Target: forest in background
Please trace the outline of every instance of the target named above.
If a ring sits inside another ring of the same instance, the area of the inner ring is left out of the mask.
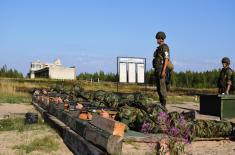
[[[220,70],[213,69],[215,70],[197,72],[193,71],[177,72],[173,72],[171,82],[171,86],[173,87],[188,88],[215,88],[217,87],[217,83],[220,72]],[[105,82],[115,82],[119,79],[115,73],[106,73],[103,71],[98,71],[100,72],[90,73],[80,73],[77,77],[78,80],[83,80],[96,82],[100,81],[100,82],[104,81]],[[0,77],[15,78],[24,78],[23,74],[15,69],[13,69],[9,68],[5,65],[0,68]],[[155,85],[155,80],[154,71],[150,70],[146,72],[146,83],[149,85]]]
[[[5,65],[1,67],[0,70],[0,77],[15,78],[23,78],[24,77],[23,74],[15,69],[10,69],[12,68],[8,69],[7,65]]]
[[[191,88],[215,88],[217,87],[217,83],[220,72],[220,70],[212,70],[210,71],[195,72],[193,71],[177,72],[173,72],[171,82],[172,87]],[[97,82],[99,78],[99,81],[103,81],[116,82],[118,78],[115,73],[105,73],[102,71],[92,74],[90,73],[83,73],[79,74],[77,78],[81,80],[85,80],[89,81],[91,80]],[[150,70],[146,72],[146,83],[150,85],[155,85],[155,80],[154,71],[152,70]]]

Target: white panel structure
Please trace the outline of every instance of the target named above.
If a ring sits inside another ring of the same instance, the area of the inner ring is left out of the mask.
[[[137,64],[137,83],[145,83],[145,68],[144,64]]]
[[[119,60],[120,62],[133,63],[145,63],[145,59],[141,58],[120,58]]]
[[[136,83],[136,64],[134,63],[128,63],[128,82],[131,83]]]
[[[144,84],[145,83],[145,79],[146,63],[146,58],[127,57],[126,57],[117,57],[117,73],[119,77],[119,81],[117,82],[124,83],[140,83]]]
[[[127,81],[127,64],[125,63],[120,63],[119,68],[119,82],[124,83],[128,82]]]

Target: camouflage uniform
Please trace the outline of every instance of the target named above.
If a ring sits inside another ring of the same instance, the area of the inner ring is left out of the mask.
[[[219,93],[221,94],[226,92],[227,86],[230,85],[232,86],[233,74],[233,72],[231,68],[229,67],[225,68],[224,68],[221,70],[218,82]],[[231,93],[232,89],[232,87],[230,90]]]
[[[159,95],[159,99],[162,105],[164,106],[166,105],[167,91],[166,82],[166,78],[161,77],[161,73],[163,68],[165,59],[169,59],[170,57],[169,52],[169,48],[167,44],[162,44],[164,45],[161,45],[155,50],[154,55],[153,64],[153,68],[155,68],[156,84],[158,95]],[[167,70],[166,68],[166,72],[167,74]]]

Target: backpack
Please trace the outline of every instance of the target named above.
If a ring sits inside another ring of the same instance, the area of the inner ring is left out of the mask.
[[[38,114],[29,112],[25,114],[25,124],[33,124],[38,122]]]

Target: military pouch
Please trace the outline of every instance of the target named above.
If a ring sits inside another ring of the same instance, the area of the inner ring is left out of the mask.
[[[174,67],[173,63],[169,60],[168,63],[167,67],[171,72],[174,68]]]

